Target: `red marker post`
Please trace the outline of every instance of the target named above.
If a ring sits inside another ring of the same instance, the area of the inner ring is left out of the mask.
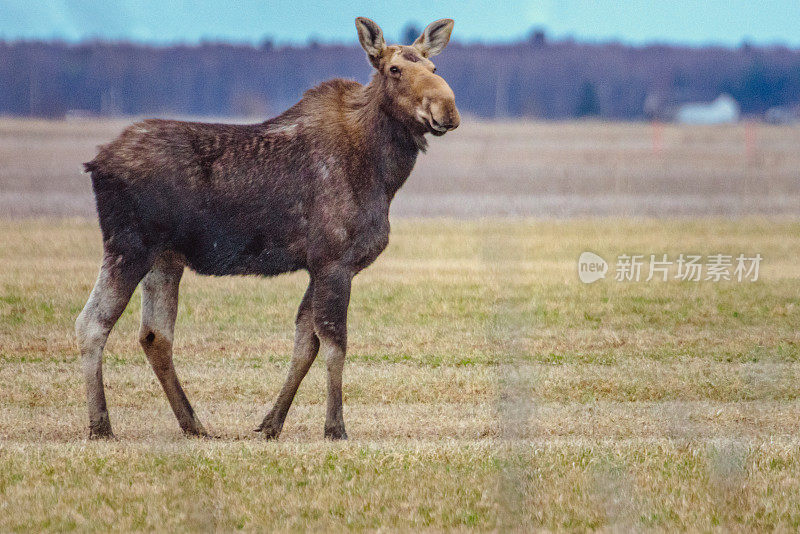
[[[757,148],[757,132],[756,123],[749,119],[745,124],[744,134],[745,140],[745,149],[746,157],[748,162],[753,162],[755,159]]]
[[[662,122],[655,119],[652,123],[652,151],[654,155],[660,156],[663,151],[663,130],[664,126]]]

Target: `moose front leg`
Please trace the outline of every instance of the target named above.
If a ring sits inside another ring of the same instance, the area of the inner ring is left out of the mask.
[[[347,311],[349,303],[352,274],[350,270],[342,266],[335,266],[324,269],[315,279],[315,288],[313,301],[314,321],[315,330],[320,340],[321,349],[326,359],[327,375],[327,406],[324,433],[325,438],[334,439],[347,439],[343,417],[342,396],[342,379],[347,339]]]
[[[293,354],[288,375],[273,407],[256,430],[258,432],[262,432],[266,439],[277,439],[280,434],[287,414],[299,386],[315,359],[319,349],[319,341],[314,329],[312,305],[314,285],[311,281],[299,307],[296,319],[295,341]]]

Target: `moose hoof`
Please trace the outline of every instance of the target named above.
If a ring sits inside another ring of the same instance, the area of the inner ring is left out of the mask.
[[[263,438],[267,440],[276,440],[280,436],[282,429],[283,421],[279,421],[279,417],[275,415],[273,411],[270,411],[259,426],[253,431],[262,433]]]
[[[99,420],[90,423],[89,430],[89,440],[111,439],[115,439],[108,417],[107,415]]]
[[[336,440],[344,440],[348,439],[346,432],[343,426],[339,427],[326,427],[324,431],[324,435],[325,439]]]
[[[270,441],[278,439],[282,430],[275,428],[271,426],[261,428],[257,429],[257,431],[262,433],[262,437],[266,440]]]
[[[265,440],[277,440],[280,434],[282,429],[282,425],[276,425],[268,415],[262,424],[253,431],[260,432]]]
[[[180,422],[181,429],[185,435],[189,437],[208,438],[212,437],[205,429],[203,425],[196,419],[192,419],[192,420]]]
[[[91,440],[115,440],[116,436],[111,431],[105,432],[101,432],[95,431],[90,429],[89,438]]]
[[[216,436],[213,436],[203,429],[184,429],[183,432],[185,436],[195,438],[202,438],[211,439]]]

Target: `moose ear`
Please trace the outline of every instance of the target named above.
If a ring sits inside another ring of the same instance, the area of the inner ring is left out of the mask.
[[[431,57],[440,53],[448,43],[454,26],[454,21],[451,19],[440,19],[428,25],[420,36],[416,40],[413,44],[424,57]]]
[[[363,17],[356,17],[355,22],[360,43],[366,52],[371,63],[377,68],[382,53],[386,47],[382,31],[378,25],[370,19]]]

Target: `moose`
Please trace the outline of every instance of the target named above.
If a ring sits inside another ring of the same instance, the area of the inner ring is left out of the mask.
[[[102,354],[108,336],[141,281],[142,313],[139,340],[184,434],[207,436],[179,382],[173,362],[173,339],[180,281],[185,267],[206,275],[273,275],[300,270],[307,270],[310,280],[296,315],[294,349],[286,379],[273,406],[256,430],[269,440],[278,438],[296,391],[320,350],[327,360],[327,401],[324,438],[346,439],[342,400],[342,378],[347,342],[347,314],[353,276],[372,263],[388,244],[390,203],[411,172],[419,153],[427,148],[426,134],[440,136],[460,125],[453,92],[430,60],[447,46],[455,22],[448,18],[430,23],[412,45],[386,45],[381,28],[369,18],[355,19],[359,41],[375,71],[369,84],[334,78],[306,91],[299,102],[280,115],[260,124],[236,125],[148,119],[128,127],[84,166],[91,177],[102,237],[103,255],[98,279],[75,325],[86,384],[90,438],[113,438],[103,385]]]

